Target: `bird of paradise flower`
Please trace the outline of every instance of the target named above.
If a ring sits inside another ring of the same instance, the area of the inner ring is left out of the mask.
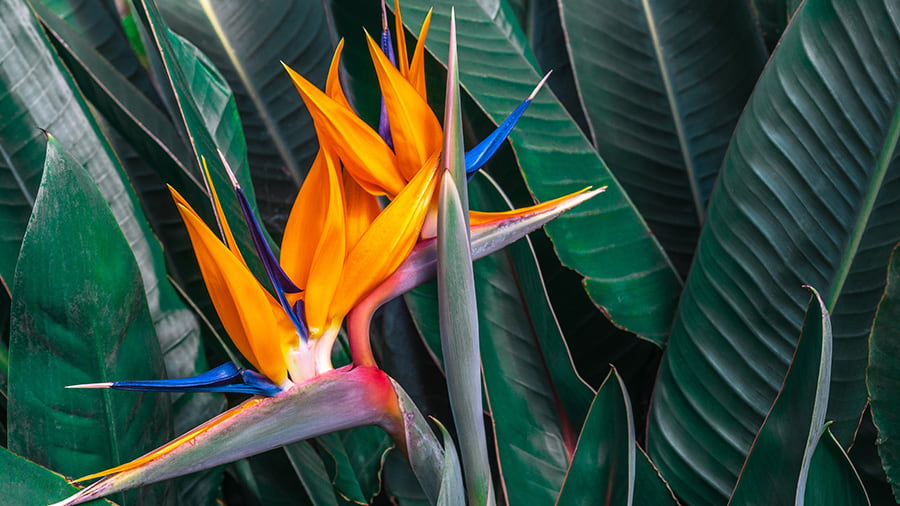
[[[219,231],[216,235],[174,188],[171,193],[188,231],[206,286],[223,326],[242,355],[260,372],[241,370],[229,363],[192,379],[129,381],[72,386],[161,391],[229,391],[255,394],[252,398],[136,460],[77,480],[105,477],[57,505],[77,504],[113,493],[226,463],[302,439],[362,425],[380,425],[410,460],[431,500],[437,499],[439,447],[417,410],[399,386],[375,365],[368,339],[368,320],[379,304],[432,277],[435,261],[433,230],[442,128],[425,100],[424,45],[431,13],[422,27],[411,63],[401,34],[394,49],[387,26],[380,46],[368,36],[369,49],[377,72],[383,99],[382,116],[377,132],[356,116],[341,88],[337,73],[343,40],[334,54],[324,92],[286,67],[314,119],[321,148],[291,210],[281,247],[280,259],[276,259],[241,187],[231,179],[274,296],[250,271],[234,239],[214,188],[206,177]],[[546,203],[502,213],[470,213],[474,259],[496,251],[605,189],[591,191],[583,190]],[[490,136],[466,154],[466,172],[477,171],[501,145],[544,81]],[[353,364],[334,370],[330,353],[344,319],[352,311],[357,315],[349,333]],[[377,197],[384,196],[391,200],[382,210]],[[398,33],[403,22],[395,4]]]

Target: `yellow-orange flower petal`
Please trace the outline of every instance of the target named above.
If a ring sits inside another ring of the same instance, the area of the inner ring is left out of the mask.
[[[343,180],[345,211],[346,246],[349,251],[353,248],[381,211],[378,199],[365,191],[347,171],[343,171]]]
[[[355,113],[321,91],[314,85],[285,65],[285,67],[302,97],[314,121],[320,144],[334,150],[346,167],[365,190],[374,195],[384,195],[393,196],[403,189],[406,180],[399,171],[396,158],[391,150],[374,130],[357,117]]]
[[[427,99],[424,62],[424,56],[425,42],[430,24],[432,13],[430,8],[420,30],[420,31],[408,74],[407,79],[423,99]]]
[[[337,102],[350,111],[351,107],[342,88],[339,75],[339,66],[340,58],[344,45],[344,39],[340,39],[332,59],[329,69],[326,81],[325,93]]]
[[[555,207],[559,204],[585,192],[591,189],[588,187],[583,189],[561,197],[531,206],[502,212],[487,212],[469,211],[470,225],[472,227],[499,220],[521,216],[526,216],[530,214],[540,212]]]
[[[239,259],[242,264],[247,265],[238,246],[226,217],[216,190],[210,173],[205,158],[201,157],[203,168],[206,187],[210,194],[217,221],[227,246],[232,253]]]
[[[332,318],[339,322],[359,300],[394,272],[406,258],[414,246],[418,237],[436,187],[438,162],[439,153],[435,153],[425,164],[416,176],[378,216],[347,257],[338,290],[335,296]]]
[[[411,180],[430,156],[441,147],[442,131],[441,126],[427,102],[400,73],[388,59],[379,46],[367,33],[366,35],[370,54],[374,64],[387,111],[395,151],[400,171],[407,180]]]
[[[284,232],[279,260],[283,270],[298,288],[302,289],[307,285],[310,271],[319,239],[322,235],[325,224],[325,211],[329,206],[329,162],[328,158],[332,156],[324,149],[320,149],[309,171],[291,210]]]
[[[320,214],[325,215],[317,246],[312,243],[314,236],[308,238],[307,247],[315,250],[306,285],[305,310],[310,337],[314,338],[319,337],[328,325],[332,300],[340,280],[346,253],[345,210],[341,176],[331,157],[326,156],[327,187],[321,189],[327,196],[327,205],[319,209]]]
[[[409,62],[404,27],[400,7],[399,0],[395,0],[394,5],[396,42],[395,53],[399,72],[406,79],[409,74]]]
[[[241,353],[266,376],[278,385],[285,380],[287,372],[284,352],[297,338],[296,333],[291,334],[289,327],[279,324],[278,319],[288,320],[279,304],[260,284],[250,272],[204,223],[196,213],[178,193],[172,190],[173,197],[188,231],[204,280],[213,303],[225,329]]]

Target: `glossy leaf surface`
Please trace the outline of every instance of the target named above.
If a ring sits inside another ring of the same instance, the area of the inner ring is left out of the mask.
[[[869,360],[867,379],[873,421],[878,430],[879,437],[876,442],[882,466],[892,487],[895,498],[900,502],[900,408],[900,342],[897,338],[900,319],[900,256],[895,248],[891,258],[884,295],[878,308],[878,312],[870,339]]]
[[[796,502],[798,506],[810,505],[821,506],[869,506],[870,502],[858,475],[846,453],[831,433],[830,429],[826,427],[821,435],[810,463],[803,499]]]
[[[547,230],[563,263],[580,272],[595,303],[607,311],[616,323],[658,344],[664,342],[681,285],[676,272],[618,184],[564,109],[548,92],[538,94],[510,138],[530,190],[540,202],[589,186],[598,187],[610,185],[607,194],[565,215],[548,226]],[[459,28],[460,82],[498,125],[518,104],[541,78],[515,34],[509,31],[506,19],[494,4],[469,3],[456,6]],[[404,19],[409,27],[418,27],[430,6],[435,9],[427,44],[429,51],[444,63],[447,54],[450,1],[432,2],[408,1],[403,4]]]
[[[832,430],[840,441],[849,442],[865,402],[864,374],[868,333],[884,283],[883,271],[892,246],[900,240],[900,171],[897,142],[900,132],[900,22],[891,2],[872,0],[851,3],[827,0],[809,0],[798,12],[763,74],[738,125],[711,202],[709,214],[658,377],[649,423],[648,451],[678,495],[695,504],[718,503],[728,494],[755,434],[777,392],[799,334],[805,299],[803,283],[818,287],[833,318],[835,360],[828,418],[837,421]]]
[[[227,80],[233,91],[247,143],[247,154],[256,196],[263,221],[273,233],[283,228],[296,192],[316,154],[318,146],[312,120],[280,62],[284,62],[318,86],[324,85],[335,40],[330,26],[327,2],[299,2],[288,0],[257,2],[210,0],[163,0],[158,2],[162,13],[171,28],[192,42],[207,55]]]
[[[59,474],[39,465],[0,446],[0,482],[4,495],[4,500],[10,504],[48,504],[55,501],[58,497],[73,493],[77,490],[75,486],[69,484],[66,478]]]
[[[706,213],[707,204],[733,129],[767,56],[748,3],[743,0],[715,0],[697,1],[561,0],[563,18],[574,74],[598,151],[628,193],[682,275],[686,275]]]
[[[171,415],[167,397],[160,395],[67,390],[66,385],[131,377],[158,377],[163,374],[162,358],[134,257],[109,208],[87,173],[59,150],[58,142],[50,137],[44,174],[24,240],[13,285],[13,316],[11,342],[9,449],[69,476],[79,476],[132,459],[166,439],[171,433]],[[132,500],[143,500],[150,504],[164,501],[164,488],[154,487],[131,495]],[[35,381],[35,371],[40,371],[40,381]]]
[[[635,489],[636,448],[633,418],[627,392],[617,373],[614,369],[597,392],[582,430],[563,485],[556,503],[558,506],[591,505],[601,503],[615,505],[632,505]]]
[[[802,335],[784,383],[751,448],[729,503],[736,506],[753,504],[790,505],[794,503],[798,480],[803,480],[824,425],[831,378],[832,346],[831,326],[828,313],[817,293],[813,291],[808,307]]]

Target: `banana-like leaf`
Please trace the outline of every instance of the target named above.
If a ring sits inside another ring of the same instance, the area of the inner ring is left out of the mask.
[[[63,495],[76,492],[77,488],[69,483],[65,477],[51,470],[41,466],[0,446],[0,488],[2,488],[4,501],[10,504],[24,505],[39,504],[48,504]]]
[[[284,446],[284,450],[304,488],[314,505],[319,506],[338,506],[337,501],[332,483],[322,459],[309,442],[304,440]]]
[[[701,2],[686,0],[651,0],[640,2],[625,0],[561,0],[562,15],[575,77],[598,151],[628,193],[682,275],[686,275],[706,213],[710,194],[733,130],[767,56],[749,5],[745,0],[708,0]]]
[[[664,478],[660,475],[659,471],[644,450],[638,446],[638,454],[635,469],[635,484],[633,505],[638,506],[676,506],[680,505]]]
[[[0,207],[0,235],[0,277],[11,281],[17,253],[38,188],[45,156],[45,139],[39,128],[51,131],[79,165],[84,165],[98,185],[128,241],[137,261],[150,311],[163,350],[182,345],[181,350],[191,349],[195,358],[199,347],[197,321],[185,307],[166,278],[163,253],[148,224],[130,184],[71,79],[64,71],[28,7],[20,0],[0,3],[0,44],[11,49],[0,62],[0,93],[8,97],[0,108],[0,178],[10,191],[4,192],[4,205]]]
[[[582,430],[564,482],[556,502],[557,506],[591,505],[600,503],[630,506],[633,502],[635,487],[636,448],[633,418],[629,399],[625,386],[614,369],[597,392]]]
[[[91,47],[100,54],[125,78],[149,100],[156,106],[161,107],[162,103],[150,80],[149,75],[130,45],[120,18],[115,0],[98,0],[94,1],[72,0],[29,0],[33,8],[51,12],[61,19]]]
[[[798,496],[795,505],[801,506],[869,506],[870,502],[862,483],[847,454],[840,445],[827,426],[822,433],[811,459],[802,498]]]
[[[194,152],[196,176],[201,177],[199,170],[204,159],[210,171],[212,184],[216,187],[225,214],[237,242],[245,253],[244,258],[259,280],[267,279],[261,262],[255,253],[248,226],[245,222],[225,164],[230,167],[248,199],[254,212],[258,213],[248,168],[246,145],[236,105],[228,84],[205,55],[191,43],[169,29],[159,12],[153,0],[133,0],[134,9],[153,45],[148,50],[154,53],[161,66],[156,77],[167,85],[175,99],[175,109],[172,113],[184,127]]]
[[[169,399],[156,394],[116,395],[109,392],[67,390],[66,385],[133,377],[160,377],[163,373],[162,357],[132,251],[104,199],[86,171],[60,151],[57,141],[50,137],[43,177],[23,242],[13,284],[13,316],[10,355],[9,449],[71,477],[123,463],[166,440],[172,431]],[[129,499],[158,505],[166,500],[166,487],[157,487],[129,495]]]
[[[206,54],[226,78],[234,93],[246,137],[249,162],[256,195],[264,222],[276,236],[280,236],[298,188],[315,156],[318,146],[312,120],[280,62],[282,61],[317,85],[324,86],[334,42],[327,2],[268,1],[263,3],[238,0],[158,0],[160,9],[170,27],[193,43]]]
[[[900,149],[900,22],[890,1],[868,0],[850,3],[834,0],[810,0],[799,10],[758,83],[738,124],[710,205],[709,213],[657,381],[649,422],[649,453],[677,494],[694,504],[720,503],[732,487],[755,434],[777,392],[799,334],[805,299],[803,283],[819,287],[833,319],[835,360],[828,418],[836,421],[833,431],[840,441],[849,442],[866,400],[864,382],[867,337],[884,283],[884,273],[891,247],[900,240]]]
[[[751,0],[751,5],[759,23],[767,47],[771,52],[776,45],[785,29],[793,13],[792,7],[796,8],[796,2],[785,0]]]
[[[509,136],[529,188],[540,202],[588,186],[599,187],[609,185],[608,195],[587,204],[548,225],[547,231],[563,263],[581,273],[590,296],[617,324],[661,345],[671,324],[681,284],[677,273],[626,195],[576,125],[555,98],[545,92],[537,95],[529,109]],[[459,27],[460,81],[467,91],[498,125],[532,89],[541,78],[515,35],[509,34],[503,16],[497,16],[493,3],[472,2],[456,5]],[[445,63],[448,45],[450,0],[436,2],[414,0],[403,2],[404,20],[410,28],[418,27],[431,5],[435,8],[427,45],[430,52]]]
[[[757,504],[780,505],[794,505],[799,483],[805,483],[808,466],[825,426],[825,416],[830,390],[832,355],[832,336],[829,315],[818,293],[811,289],[812,293],[808,306],[802,334],[783,385],[751,448],[728,504],[736,506]]]
[[[893,495],[892,488],[883,469],[877,446],[879,440],[878,430],[873,423],[871,405],[869,405],[862,417],[852,447],[848,448],[847,452],[853,466],[859,475],[870,501],[875,504],[889,504],[897,502]]]
[[[900,318],[900,257],[896,248],[892,254],[884,295],[878,309],[877,316],[870,338],[869,361],[867,374],[868,390],[870,398],[872,418],[878,430],[878,438],[876,443],[882,466],[892,487],[895,499],[900,502],[900,423],[900,391],[897,387],[900,382],[900,342],[897,337]]]
[[[469,207],[462,133],[462,127],[455,33],[455,20],[451,17],[446,102],[444,112],[444,137],[440,168],[442,175],[439,186],[437,240],[437,262],[438,308],[441,344],[447,376],[448,395],[459,439],[468,503],[491,506],[495,503],[483,416],[478,306],[476,301],[468,211]]]

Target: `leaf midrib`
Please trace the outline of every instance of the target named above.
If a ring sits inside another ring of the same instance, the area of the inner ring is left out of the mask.
[[[656,20],[653,14],[649,0],[642,0],[642,6],[646,19],[656,59],[673,122],[686,172],[698,223],[702,227],[705,215],[703,201],[701,197],[698,181],[697,170],[691,156],[681,112],[670,73],[659,37]]]
[[[851,269],[865,233],[878,196],[888,169],[900,139],[900,100],[898,100],[893,111],[893,118],[884,141],[883,146],[875,165],[875,169],[871,177],[862,202],[863,204],[858,213],[847,242],[841,256],[839,267],[826,300],[828,311],[833,312],[845,284],[850,274]]]

